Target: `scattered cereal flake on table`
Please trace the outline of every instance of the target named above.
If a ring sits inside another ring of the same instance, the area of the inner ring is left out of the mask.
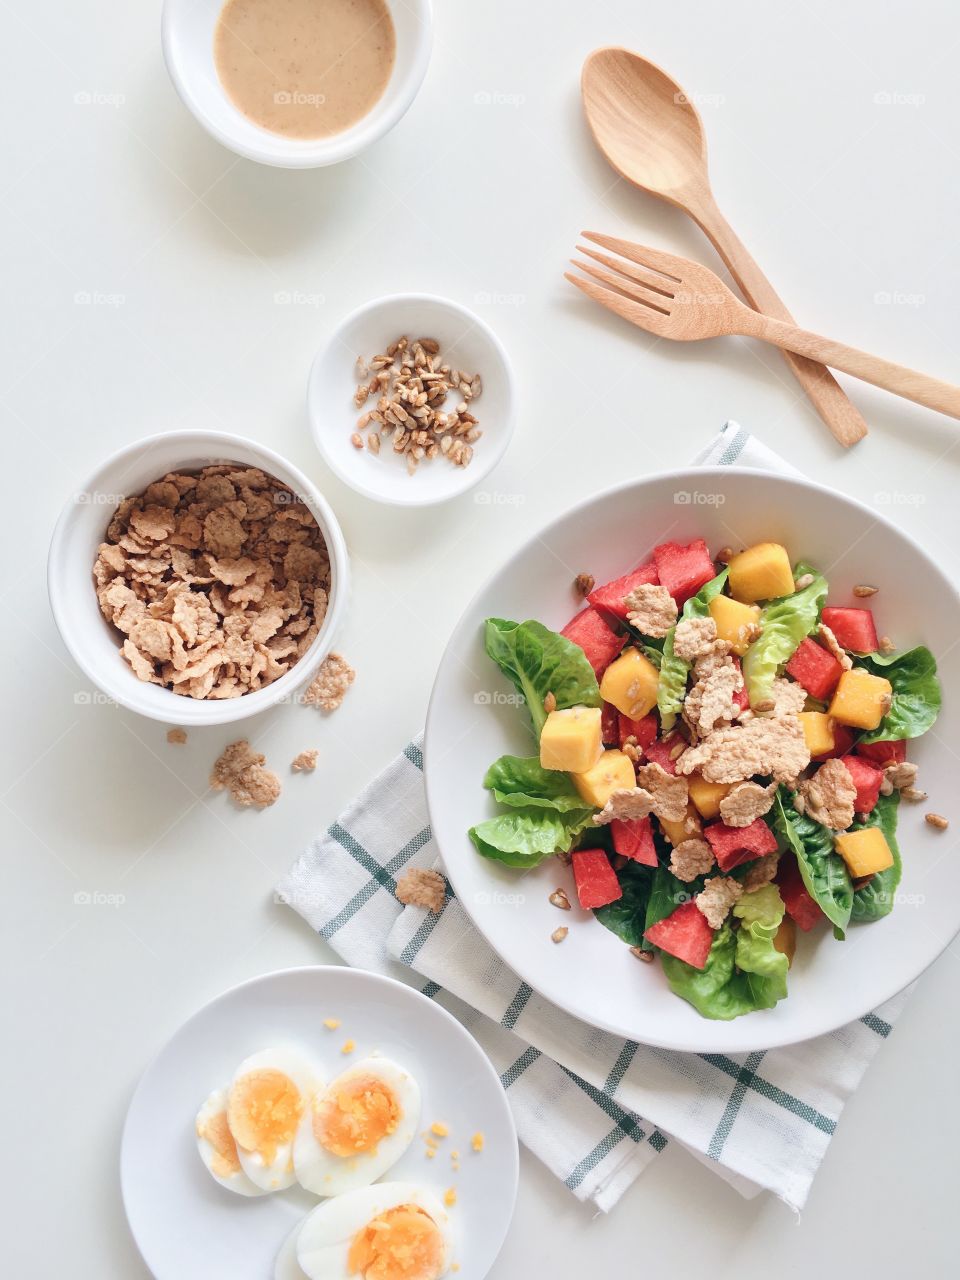
[[[324,660],[304,696],[305,704],[318,706],[322,711],[331,712],[340,706],[349,688],[355,680],[356,672],[339,653],[331,653]]]
[[[483,1151],[485,1141],[484,1134],[480,1131],[476,1131],[471,1138],[471,1146],[473,1151],[478,1153]]]
[[[348,1039],[341,1048],[341,1053],[346,1055],[352,1053],[356,1047],[355,1041],[352,1039]]]
[[[181,728],[175,727],[168,730],[166,736],[168,744],[177,745],[184,745],[187,741],[187,732]]]
[[[215,763],[210,778],[210,787],[215,790],[227,789],[235,802],[242,807],[254,806],[265,807],[274,804],[281,792],[281,784],[277,775],[264,767],[265,755],[254,751],[247,739],[242,739],[228,745]]]
[[[311,772],[316,769],[319,752],[315,749],[309,749],[300,752],[291,763],[291,769],[295,772]]]
[[[395,894],[398,901],[405,905],[421,906],[434,913],[439,913],[443,907],[446,895],[446,883],[443,876],[437,871],[425,868],[411,867],[397,880]]]
[[[323,1024],[328,1030],[334,1030],[340,1027],[341,1023],[339,1018],[325,1018]]]

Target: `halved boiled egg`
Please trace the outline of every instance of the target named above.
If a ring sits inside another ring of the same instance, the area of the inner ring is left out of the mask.
[[[227,1117],[227,1092],[223,1088],[213,1091],[201,1107],[196,1117],[196,1134],[199,1153],[204,1164],[216,1181],[229,1190],[239,1195],[252,1197],[266,1194],[265,1189],[257,1186],[243,1171],[240,1161],[237,1146],[229,1127]]]
[[[309,1280],[299,1263],[297,1255],[297,1243],[304,1220],[301,1220],[286,1237],[277,1254],[274,1265],[273,1280]]]
[[[282,1190],[295,1182],[293,1148],[298,1125],[318,1084],[313,1069],[297,1052],[286,1048],[273,1048],[253,1055],[242,1062],[234,1074],[227,1096],[227,1121],[236,1145],[239,1160],[244,1173],[258,1187],[266,1191]]]
[[[294,1145],[294,1164],[297,1178],[305,1188],[322,1197],[338,1195],[374,1182],[396,1163],[411,1144],[420,1120],[420,1090],[414,1078],[400,1066],[385,1058],[371,1056],[339,1075],[327,1088],[318,1092],[302,1114]]]
[[[307,1216],[297,1238],[298,1263],[310,1280],[436,1280],[448,1272],[453,1251],[448,1215],[434,1193],[417,1183],[389,1182],[357,1189],[320,1205]]]

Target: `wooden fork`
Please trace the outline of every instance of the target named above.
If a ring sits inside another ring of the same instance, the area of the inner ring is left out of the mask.
[[[846,373],[952,417],[960,419],[960,387],[956,386],[754,311],[739,300],[711,270],[689,259],[613,237],[583,231],[584,238],[620,256],[616,258],[579,244],[578,251],[600,265],[572,259],[572,263],[590,279],[565,272],[566,278],[594,300],[656,336],[683,341],[727,335],[753,336]]]

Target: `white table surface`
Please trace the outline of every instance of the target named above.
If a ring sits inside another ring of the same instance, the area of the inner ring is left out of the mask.
[[[71,1275],[139,1278],[146,1274],[126,1229],[118,1189],[118,1141],[127,1101],[145,1063],[186,1016],[223,988],[262,972],[331,958],[292,910],[273,904],[271,887],[301,848],[421,726],[433,672],[449,630],[478,582],[514,546],[568,503],[622,478],[684,464],[727,417],[735,417],[808,473],[887,510],[957,572],[957,424],[853,384],[873,435],[844,457],[802,399],[776,352],[742,340],[670,348],[592,309],[561,278],[580,227],[621,231],[715,262],[694,226],[616,179],[587,138],[576,91],[583,56],[605,42],[636,47],[669,69],[701,104],[719,201],[793,308],[810,326],[947,378],[957,377],[960,120],[955,67],[960,21],[948,0],[705,4],[450,2],[439,5],[434,57],[422,94],[398,129],[361,158],[329,171],[283,172],[239,160],[208,139],[180,104],[161,65],[157,4],[3,0],[2,345],[5,732],[3,736],[4,889],[0,895],[4,1037],[5,1274],[59,1276],[46,1250],[53,1231],[69,1250]],[[144,434],[191,425],[251,434],[295,460],[321,484],[339,514],[352,552],[356,590],[339,646],[360,672],[342,710],[327,720],[307,708],[285,707],[249,723],[249,734],[286,781],[282,800],[265,813],[240,812],[204,790],[210,764],[235,730],[196,731],[183,749],[166,745],[164,727],[98,703],[67,657],[47,609],[43,562],[54,517],[97,459]],[[956,948],[930,970],[843,1120],[801,1221],[769,1196],[747,1202],[673,1146],[607,1218],[596,1218],[525,1154],[516,1222],[493,1276],[505,1280],[546,1264],[556,1280],[665,1264],[673,1277],[835,1274],[945,1274],[954,1262],[958,958]],[[522,413],[512,449],[479,494],[423,512],[376,508],[326,474],[306,432],[303,388],[315,347],[345,310],[378,293],[407,289],[442,292],[478,308],[509,346],[522,388]],[[288,776],[288,761],[308,745],[321,751],[315,776]],[[120,906],[75,903],[81,894],[122,895]],[[284,290],[308,300],[277,304]]]

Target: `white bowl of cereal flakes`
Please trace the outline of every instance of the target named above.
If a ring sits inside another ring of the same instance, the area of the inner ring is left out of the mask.
[[[225,433],[187,430],[149,437],[109,457],[65,506],[54,531],[48,559],[48,588],[54,617],[64,643],[85,675],[111,700],[151,718],[188,727],[236,722],[296,695],[327,659],[348,599],[349,561],[341,529],[328,503],[302,472],[262,445]],[[337,671],[322,671],[324,690]]]

